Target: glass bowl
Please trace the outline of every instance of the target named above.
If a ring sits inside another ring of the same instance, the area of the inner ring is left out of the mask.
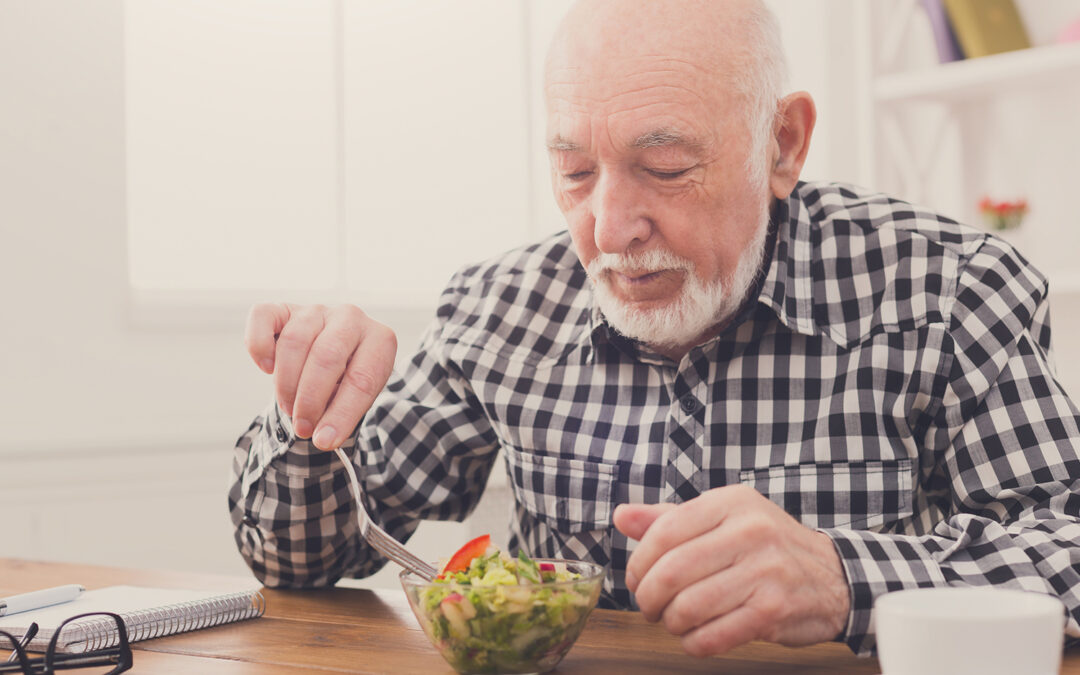
[[[428,582],[405,570],[399,576],[413,612],[426,635],[444,658],[457,672],[466,674],[479,673],[513,674],[545,672],[555,668],[577,639],[598,599],[606,569],[593,563],[555,559],[536,559],[537,563],[552,563],[556,569],[581,574],[581,579],[514,585],[475,586],[453,582]]]

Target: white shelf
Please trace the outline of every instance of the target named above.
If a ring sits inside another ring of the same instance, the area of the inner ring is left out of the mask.
[[[1073,86],[1080,81],[1080,42],[1038,47],[943,64],[938,66],[877,77],[874,94],[877,101],[883,103],[916,101],[933,102],[958,102],[1034,85],[1045,85],[1057,80]]]

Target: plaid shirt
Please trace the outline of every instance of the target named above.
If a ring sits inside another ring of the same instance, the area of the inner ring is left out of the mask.
[[[356,431],[352,451],[372,514],[395,537],[407,541],[421,519],[464,519],[478,502],[497,452],[503,451],[517,510],[509,547],[539,556],[587,559],[609,566],[601,606],[634,608],[623,575],[633,543],[612,527],[613,507],[622,502],[683,502],[717,486],[747,483],[806,525],[832,537],[851,587],[851,611],[843,638],[859,654],[873,648],[872,603],[883,592],[918,586],[994,584],[1058,595],[1068,606],[1068,633],[1080,637],[1080,413],[1053,376],[1046,280],[1004,242],[903,202],[841,185],[803,183],[774,210],[775,246],[755,303],[725,332],[673,362],[609,330],[594,305],[588,280],[565,233],[456,274],[442,296],[436,319],[404,374],[394,377]],[[271,586],[318,586],[373,573],[385,562],[360,539],[345,474],[334,467],[334,457],[292,437],[289,420],[273,406],[238,440],[229,502],[240,550],[260,580]]]

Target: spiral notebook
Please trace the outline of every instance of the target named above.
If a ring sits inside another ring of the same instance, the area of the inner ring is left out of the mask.
[[[254,588],[232,592],[180,590],[129,586],[113,586],[83,592],[76,600],[36,610],[0,617],[0,629],[19,637],[25,634],[31,622],[39,624],[39,631],[27,648],[32,651],[44,651],[56,630],[64,620],[75,615],[90,612],[111,612],[122,616],[131,642],[195,630],[261,616],[265,609],[265,601],[260,592]],[[65,627],[57,645],[58,651],[77,653],[115,646],[119,641],[116,624],[91,620],[74,622]]]

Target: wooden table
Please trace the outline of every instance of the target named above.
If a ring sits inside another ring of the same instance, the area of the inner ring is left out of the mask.
[[[133,644],[135,673],[188,674],[279,674],[324,671],[351,673],[454,673],[423,635],[401,591],[336,588],[311,591],[263,590],[268,606],[262,618]],[[670,673],[781,673],[818,674],[879,673],[876,659],[858,659],[843,644],[831,643],[796,649],[761,643],[746,645],[722,656],[700,659],[683,654],[678,641],[657,624],[649,624],[637,613],[595,609],[576,644],[554,673],[616,673],[620,675]],[[210,575],[20,560],[0,558],[0,596],[67,583],[80,583],[89,588],[120,584],[216,590],[235,588],[242,579]],[[1080,675],[1080,648],[1067,651],[1062,673]]]

